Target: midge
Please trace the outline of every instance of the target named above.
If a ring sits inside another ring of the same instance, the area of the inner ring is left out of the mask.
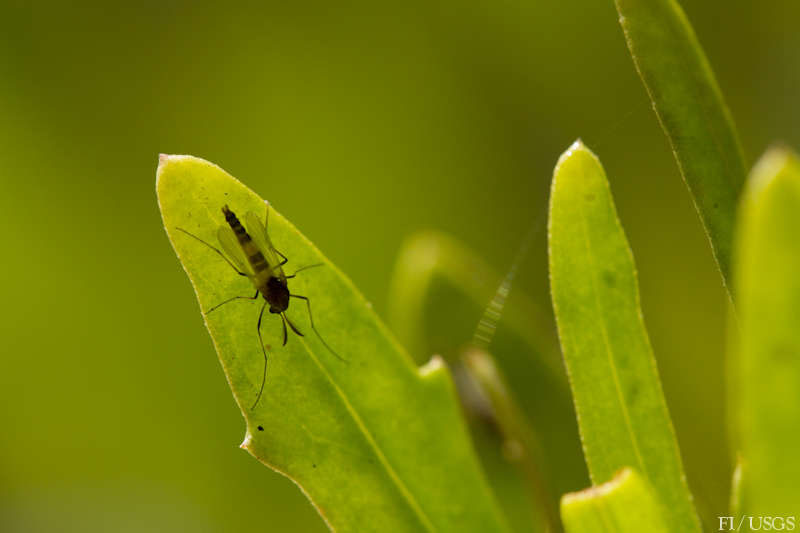
[[[182,228],[175,228],[209,247],[222,257],[239,275],[248,277],[256,290],[255,296],[235,296],[224,301],[207,310],[207,314],[232,301],[241,299],[256,300],[260,294],[265,300],[259,313],[257,324],[257,333],[264,357],[264,367],[261,386],[256,399],[251,409],[255,408],[261,398],[266,380],[267,352],[261,334],[261,325],[264,311],[269,304],[269,313],[281,315],[283,327],[283,345],[286,345],[288,337],[287,324],[298,336],[304,336],[285,314],[291,298],[304,300],[308,311],[310,324],[315,333],[326,348],[340,360],[346,361],[334,351],[321,336],[314,325],[309,297],[290,293],[287,280],[293,278],[303,270],[322,265],[314,264],[300,268],[292,275],[286,276],[282,268],[289,260],[272,243],[267,230],[270,204],[266,202],[266,217],[263,225],[257,215],[251,211],[244,215],[248,230],[241,223],[233,211],[226,205],[221,208],[227,224],[220,225],[217,232],[217,237],[221,246],[227,255],[207,242]]]

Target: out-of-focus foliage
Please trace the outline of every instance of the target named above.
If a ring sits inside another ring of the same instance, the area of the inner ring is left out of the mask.
[[[800,315],[800,243],[797,236],[800,225],[800,160],[787,148],[773,148],[763,156],[752,172],[743,198],[737,243],[736,281],[739,336],[737,353],[731,355],[738,358],[739,428],[738,439],[741,449],[741,480],[738,488],[740,511],[744,516],[796,516],[800,511],[800,491],[797,481],[800,476],[800,460],[796,447],[800,439],[800,331],[797,326]]]
[[[685,14],[676,0],[615,0],[621,22],[632,57],[675,155],[678,164],[709,237],[710,243],[725,283],[730,283],[734,223],[738,200],[746,172],[743,156],[733,121],[707,59]]]
[[[475,348],[473,335],[482,311],[498,289],[501,279],[480,256],[453,238],[439,232],[423,231],[406,240],[399,253],[390,285],[388,307],[389,325],[421,363],[423,353],[440,353],[453,367],[478,451],[499,501],[514,531],[538,531],[548,523],[558,528],[556,508],[560,495],[586,480],[574,415],[552,320],[520,290],[512,290],[502,306],[502,317],[491,343],[497,350],[496,358]]]
[[[187,2],[147,2],[113,7],[100,2],[32,3],[12,0],[0,6],[0,236],[3,241],[0,400],[0,528],[4,531],[138,531],[147,530],[242,531],[269,524],[274,530],[324,531],[324,524],[293,483],[259,466],[242,450],[239,414],[196,310],[192,291],[167,244],[154,201],[152,174],[158,152],[193,153],[222,164],[298,224],[385,315],[392,265],[404,239],[422,228],[445,231],[476,252],[498,273],[506,270],[535,212],[542,212],[555,155],[578,135],[602,153],[622,222],[637,258],[643,307],[693,494],[704,517],[719,516],[726,509],[730,471],[724,427],[723,373],[725,295],[702,229],[628,55],[613,2],[542,2],[265,3],[257,7],[213,6]],[[800,34],[796,30],[800,4],[783,0],[692,2],[683,3],[739,127],[746,153],[759,153],[776,138],[800,146]],[[522,405],[530,411],[539,406],[537,392],[508,368],[527,368],[534,355],[501,325],[493,349]],[[546,310],[548,302],[544,232],[539,234],[508,301],[524,293]],[[588,485],[577,443],[559,452],[566,471],[563,490],[578,490]],[[450,326],[475,325],[483,309],[448,304]],[[485,463],[490,478],[507,475],[502,456]],[[509,490],[501,495],[524,513],[528,502]]]

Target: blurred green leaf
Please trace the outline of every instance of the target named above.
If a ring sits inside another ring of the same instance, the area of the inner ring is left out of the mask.
[[[738,299],[740,380],[737,388],[741,412],[739,436],[742,458],[739,488],[742,514],[751,515],[800,515],[800,456],[797,449],[800,444],[800,258],[800,161],[789,149],[776,148],[767,152],[752,171],[742,203],[739,233],[737,237],[736,288]]]
[[[663,510],[651,488],[643,478],[630,468],[625,468],[611,480],[603,484],[575,493],[567,494],[562,498],[561,509],[562,519],[567,533],[639,533],[644,530],[650,533],[666,533],[672,531],[683,531],[671,526],[664,518]]]
[[[552,299],[562,348],[573,394],[586,460],[593,484],[606,482],[623,466],[632,466],[647,478],[670,511],[670,524],[677,531],[699,531],[700,527],[685,480],[677,443],[663,395],[655,361],[641,314],[637,278],[633,257],[616,212],[606,176],[597,158],[578,140],[561,156],[554,172],[550,201],[549,226],[549,254]]]
[[[438,358],[418,370],[394,340],[352,283],[277,211],[270,210],[269,230],[276,247],[291,260],[287,268],[322,263],[325,267],[303,272],[289,283],[291,291],[310,297],[318,330],[348,363],[336,359],[312,332],[304,305],[290,306],[288,314],[306,336],[293,336],[281,347],[282,331],[277,317],[267,316],[263,325],[265,343],[272,346],[264,395],[255,409],[250,410],[261,383],[263,359],[256,331],[256,320],[260,304],[238,300],[204,317],[230,386],[247,424],[243,448],[269,467],[291,478],[307,495],[331,529],[338,531],[503,531],[507,530],[477,463],[458,407],[449,373]],[[234,295],[252,295],[252,286],[210,249],[178,230],[178,226],[210,242],[215,242],[216,229],[224,220],[219,208],[226,203],[236,212],[264,212],[264,202],[244,185],[213,164],[189,156],[162,156],[158,171],[157,190],[163,221],[170,239],[196,291],[201,309],[206,309]]]
[[[557,515],[557,497],[554,490],[552,477],[553,473],[548,467],[539,438],[534,428],[519,406],[502,373],[495,363],[493,357],[483,349],[471,346],[462,355],[462,360],[469,376],[473,379],[490,406],[493,417],[503,438],[508,457],[514,462],[524,475],[531,498],[531,506],[540,528],[547,531],[560,531]]]
[[[737,457],[737,458],[733,472],[731,483],[731,491],[729,499],[729,516],[741,516],[741,498],[742,476],[743,467],[741,457]]]
[[[483,387],[484,401],[474,402],[474,387],[461,387],[462,401],[470,418],[477,450],[495,492],[503,495],[500,502],[515,531],[539,531],[544,523],[556,517],[558,497],[565,492],[586,484],[587,477],[580,453],[579,441],[566,379],[551,318],[522,291],[515,290],[508,295],[492,346],[497,373],[509,377],[502,406],[491,394],[499,390]],[[390,325],[400,339],[419,360],[431,353],[442,354],[466,380],[470,373],[477,384],[482,378],[464,364],[464,353],[472,351],[473,345],[465,346],[475,334],[477,325],[503,280],[481,256],[451,236],[437,231],[420,231],[406,240],[398,255],[390,287],[388,316]],[[514,403],[515,434],[508,431],[508,402]],[[495,411],[487,425],[487,402]]]
[[[632,58],[648,93],[660,122],[668,138],[679,167],[707,233],[724,283],[730,292],[730,268],[735,218],[739,193],[744,183],[746,168],[734,124],[709,64],[689,22],[676,0],[615,0],[621,23]]]
[[[481,257],[448,235],[433,231],[425,231],[417,234],[405,242],[398,256],[389,291],[389,322],[399,338],[417,358],[423,359],[428,356],[425,329],[425,306],[430,297],[432,284],[440,280],[445,281],[483,309],[492,297],[501,281],[502,277],[492,270]],[[563,382],[563,373],[553,332],[547,327],[541,309],[528,296],[521,295],[509,302],[503,320],[532,350],[544,366],[550,370],[557,381]]]

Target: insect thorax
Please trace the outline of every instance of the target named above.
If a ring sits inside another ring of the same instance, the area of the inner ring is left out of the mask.
[[[269,311],[272,313],[280,313],[286,310],[289,305],[290,294],[286,282],[277,277],[272,276],[268,280],[259,290],[261,291],[270,306]]]

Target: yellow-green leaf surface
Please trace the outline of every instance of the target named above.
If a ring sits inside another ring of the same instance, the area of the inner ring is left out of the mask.
[[[279,317],[267,313],[263,324],[264,342],[272,347],[262,401],[251,411],[261,383],[263,358],[256,332],[256,321],[261,302],[235,301],[203,316],[224,371],[247,426],[242,447],[266,465],[291,478],[306,493],[331,529],[341,532],[390,531],[506,531],[505,526],[475,458],[460,412],[448,371],[437,358],[419,370],[396,343],[352,283],[275,209],[269,211],[269,232],[276,248],[290,259],[285,271],[320,262],[324,266],[304,271],[289,281],[290,291],[310,297],[316,326],[329,345],[348,361],[344,363],[332,355],[312,332],[305,306],[293,300],[287,314],[306,336],[291,335],[284,347]],[[157,175],[157,193],[165,228],[183,266],[191,280],[203,311],[235,295],[252,296],[254,289],[246,278],[238,276],[218,254],[175,228],[179,227],[215,244],[217,227],[225,222],[220,208],[226,204],[241,216],[252,209],[263,219],[265,201],[217,166],[190,156],[162,156]]]
[[[736,286],[738,298],[740,378],[737,389],[741,411],[739,437],[742,459],[739,492],[741,512],[746,515],[800,516],[800,160],[787,149],[777,148],[768,152],[754,168],[743,198],[737,246]]]
[[[671,526],[665,519],[664,512],[653,491],[646,481],[632,469],[626,468],[618,473],[612,480],[580,492],[564,495],[561,504],[561,513],[566,533],[640,533],[644,531],[651,533],[665,533],[682,530]]]
[[[617,215],[605,173],[595,155],[578,140],[562,155],[555,169],[551,191],[549,219],[549,253],[551,292],[561,345],[569,376],[587,464],[593,484],[607,482],[621,467],[632,466],[649,481],[670,512],[670,523],[675,531],[690,532],[699,531],[700,527],[684,477],[679,451],[661,387],[654,357],[641,314],[637,277],[633,257]]]
[[[689,189],[708,236],[725,284],[730,288],[730,268],[735,219],[739,195],[745,179],[746,168],[732,118],[704,53],[682,9],[675,0],[616,0],[616,6],[631,55],[674,153],[681,173]]]

